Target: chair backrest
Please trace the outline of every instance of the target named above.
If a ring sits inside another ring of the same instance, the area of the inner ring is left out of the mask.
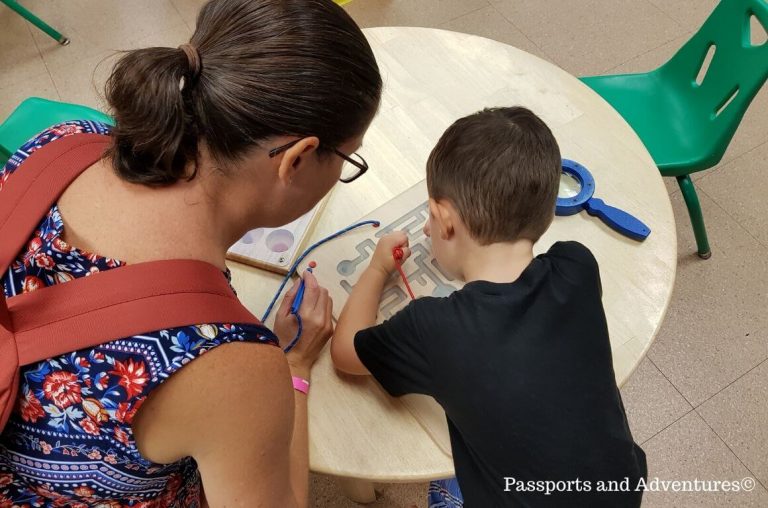
[[[768,43],[753,45],[751,41],[751,23],[753,17],[768,31],[768,0],[722,0],[695,35],[666,63],[657,70],[658,76],[688,100],[690,108],[684,113],[696,116],[690,119],[691,123],[706,122],[710,124],[706,129],[724,151],[750,103],[768,77]],[[709,65],[702,77],[702,70],[708,60]]]
[[[70,120],[83,120],[98,121],[113,125],[115,120],[105,114],[89,107],[44,99],[35,97],[31,97],[23,101],[0,126],[0,166],[4,165],[13,153],[26,142],[37,134],[53,125]]]

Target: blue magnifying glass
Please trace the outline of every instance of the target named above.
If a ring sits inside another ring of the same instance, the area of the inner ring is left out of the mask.
[[[573,177],[581,187],[577,195],[569,197],[558,197],[556,205],[556,215],[561,216],[573,215],[585,209],[589,215],[598,217],[607,225],[621,234],[635,240],[642,241],[650,234],[651,230],[641,221],[627,212],[608,205],[600,199],[594,198],[595,184],[594,178],[587,168],[572,160],[562,159],[562,172]]]

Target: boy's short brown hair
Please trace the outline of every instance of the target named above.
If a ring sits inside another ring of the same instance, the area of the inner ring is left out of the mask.
[[[430,197],[437,200],[447,199],[455,206],[472,237],[482,245],[526,239],[536,242],[549,226],[554,216],[562,163],[558,145],[551,131],[543,121],[528,109],[521,107],[489,108],[458,120],[446,130],[431,153],[427,163],[427,184]]]

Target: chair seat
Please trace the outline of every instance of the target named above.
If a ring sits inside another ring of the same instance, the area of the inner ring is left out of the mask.
[[[693,116],[700,108],[692,107],[686,98],[689,94],[675,93],[673,88],[662,81],[657,71],[651,73],[586,77],[580,79],[600,95],[620,113],[635,131],[646,146],[663,176],[673,176],[684,175],[712,167],[721,159],[727,143],[720,142],[701,127],[705,126],[705,118],[699,119]]]
[[[73,120],[81,120],[98,121],[113,125],[115,121],[105,114],[89,107],[32,97],[23,101],[0,126],[0,165],[4,165],[8,158],[21,146],[34,136],[55,124]]]

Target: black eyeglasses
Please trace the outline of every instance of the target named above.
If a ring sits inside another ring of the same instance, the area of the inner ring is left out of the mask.
[[[349,183],[355,180],[364,174],[370,168],[364,158],[355,152],[351,155],[347,155],[334,148],[330,149],[338,156],[344,159],[345,163],[342,167],[342,172],[339,180],[344,183]],[[269,157],[271,158],[292,147],[304,138],[300,138],[283,145],[270,150]]]

